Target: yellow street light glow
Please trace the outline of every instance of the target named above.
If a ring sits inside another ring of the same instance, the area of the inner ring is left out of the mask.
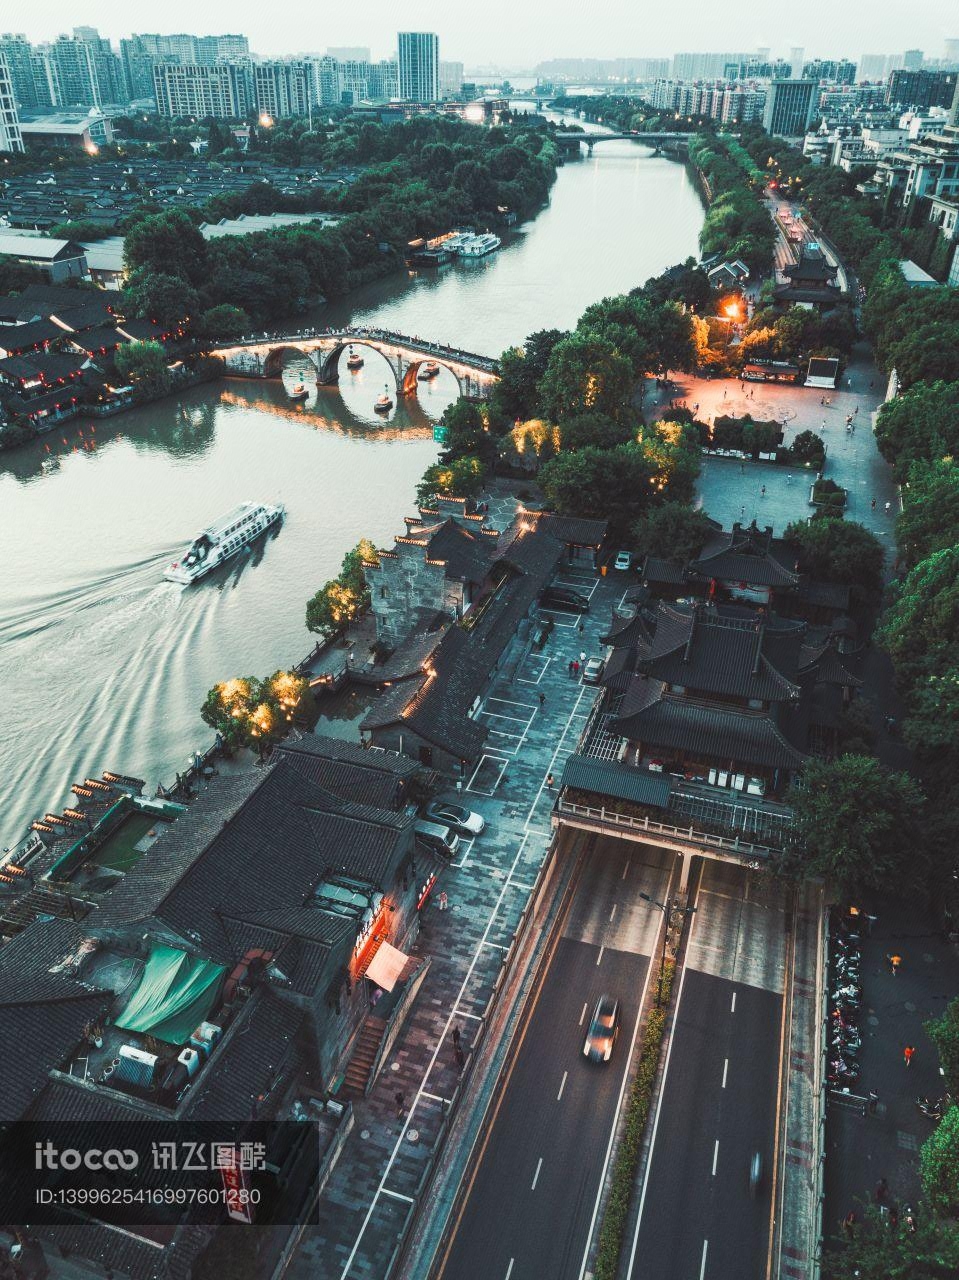
[[[264,112],[260,115],[259,120],[260,125],[265,128],[271,127],[273,123],[273,119],[269,114]]]

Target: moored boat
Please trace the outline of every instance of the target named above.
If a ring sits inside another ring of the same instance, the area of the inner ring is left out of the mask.
[[[385,387],[384,392],[376,400],[373,407],[376,412],[386,414],[393,408],[394,401]]]
[[[364,358],[356,352],[352,345],[349,349],[346,363],[347,367],[350,371],[356,371],[363,367],[364,363]]]
[[[290,399],[294,401],[298,401],[307,400],[309,393],[304,383],[300,382],[292,388],[289,394]]]
[[[434,361],[425,361],[418,371],[418,380],[430,380],[436,377],[440,371],[439,365]]]
[[[282,521],[286,510],[281,504],[271,505],[247,501],[202,531],[179,560],[173,562],[164,572],[164,579],[188,586],[234,556],[267,530]]]

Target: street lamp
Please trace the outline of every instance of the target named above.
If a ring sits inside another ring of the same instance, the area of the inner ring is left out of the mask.
[[[663,979],[667,944],[669,932],[673,917],[677,912],[687,917],[697,911],[695,906],[685,906],[677,901],[664,903],[651,897],[651,895],[641,892],[639,895],[641,899],[660,909],[664,918],[663,940],[661,950],[656,1002],[657,1007],[661,1007],[663,1002]]]

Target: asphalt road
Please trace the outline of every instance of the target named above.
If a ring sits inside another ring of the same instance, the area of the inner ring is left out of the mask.
[[[760,1280],[765,1276],[768,1251],[782,1008],[783,916],[776,890],[753,886],[742,871],[707,866],[697,901],[697,913],[682,979],[650,1161],[642,1196],[639,1229],[632,1246],[631,1280]],[[764,1183],[754,1199],[749,1190],[749,1164],[754,1152],[762,1153]]]
[[[667,884],[669,855],[645,846],[600,839],[583,869],[576,893],[526,1025],[441,1275],[452,1280],[579,1280],[622,1092],[632,1040],[660,915],[637,897],[640,890],[661,896]],[[582,1052],[588,1019],[599,995],[608,992],[621,1000],[621,1031],[609,1064],[588,1063]]]

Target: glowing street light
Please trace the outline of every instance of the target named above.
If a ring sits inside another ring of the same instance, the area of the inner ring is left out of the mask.
[[[268,113],[264,112],[259,117],[259,124],[264,128],[270,128],[273,124],[273,118]]]

